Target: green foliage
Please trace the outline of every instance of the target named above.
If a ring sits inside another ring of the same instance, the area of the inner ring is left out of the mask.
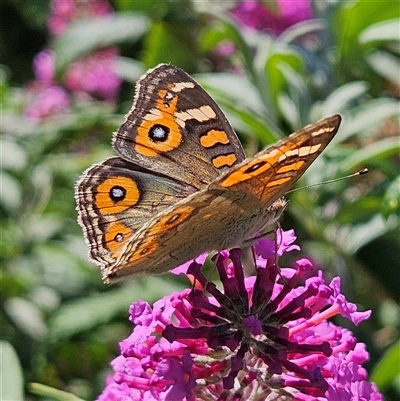
[[[0,389],[0,398],[3,400],[23,400],[23,378],[22,369],[19,362],[18,357],[13,347],[8,343],[4,341],[0,341],[1,364],[0,365],[0,376],[2,380],[2,385]]]
[[[242,30],[215,2],[208,2],[206,11],[198,2],[180,1],[152,2],[115,0],[115,14],[77,22],[51,44],[56,56],[57,79],[61,83],[67,68],[75,60],[105,46],[117,46],[120,52],[116,60],[117,73],[126,81],[116,104],[88,98],[75,100],[70,111],[32,122],[23,113],[27,101],[25,89],[11,84],[24,79],[25,75],[8,63],[19,51],[11,45],[4,45],[0,87],[2,113],[1,228],[2,340],[2,382],[2,399],[22,399],[22,368],[26,382],[38,382],[27,390],[43,399],[92,399],[101,391],[109,363],[118,352],[118,342],[130,333],[127,310],[131,302],[139,298],[152,302],[183,285],[169,276],[135,279],[118,286],[107,287],[101,283],[99,271],[88,263],[82,233],[77,224],[73,188],[81,172],[92,164],[113,154],[110,145],[111,134],[122,121],[131,104],[134,83],[144,71],[160,62],[171,62],[193,74],[218,102],[241,137],[247,152],[251,154],[304,125],[336,113],[343,115],[343,123],[335,140],[309,170],[301,182],[302,186],[346,175],[367,166],[370,174],[295,192],[289,195],[290,205],[281,223],[284,228],[295,228],[303,250],[332,274],[340,274],[349,299],[378,316],[383,298],[397,311],[400,240],[400,212],[399,137],[400,106],[398,101],[400,61],[398,3],[390,1],[315,2],[317,20],[301,23],[288,29],[276,38],[259,32]],[[380,320],[375,318],[354,330],[371,353],[372,378],[389,400],[399,398],[399,319]],[[37,20],[35,9],[44,2],[33,2],[29,9],[20,6],[21,28],[28,35],[31,29],[28,16]],[[222,59],[214,49],[225,42],[234,43],[235,53]],[[73,389],[74,395],[58,392],[54,388]]]

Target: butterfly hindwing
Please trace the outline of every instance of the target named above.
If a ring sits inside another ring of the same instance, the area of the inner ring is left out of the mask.
[[[186,185],[161,175],[152,174],[120,158],[114,157],[93,166],[84,173],[76,188],[76,196],[79,214],[79,222],[83,229],[88,244],[90,257],[94,262],[101,265],[114,263],[119,259],[122,249],[130,242],[145,223],[164,209],[195,192],[195,188]]]

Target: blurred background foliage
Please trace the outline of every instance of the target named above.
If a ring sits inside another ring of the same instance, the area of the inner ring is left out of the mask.
[[[239,134],[248,156],[306,124],[335,113],[343,115],[343,123],[335,140],[301,180],[300,186],[335,178],[369,167],[369,174],[293,193],[281,224],[284,229],[295,228],[303,253],[310,256],[330,275],[341,275],[347,298],[364,310],[373,309],[372,319],[358,327],[349,327],[366,346],[372,356],[367,369],[387,400],[400,399],[399,290],[399,219],[400,177],[399,173],[400,9],[398,1],[256,1],[108,0],[3,0],[0,4],[0,37],[1,145],[1,323],[3,391],[1,399],[74,399],[72,395],[91,400],[102,390],[110,361],[118,352],[118,342],[132,330],[126,316],[129,304],[140,297],[150,302],[186,284],[169,275],[133,279],[112,287],[102,285],[98,269],[88,263],[82,233],[76,222],[74,184],[84,169],[112,154],[110,139],[131,105],[135,81],[149,68],[161,62],[173,63],[194,76],[218,102]]]

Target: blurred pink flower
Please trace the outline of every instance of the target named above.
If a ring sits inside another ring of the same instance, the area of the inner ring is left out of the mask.
[[[55,75],[55,65],[54,54],[52,50],[47,49],[40,52],[34,57],[33,64],[34,72],[37,80],[45,83],[49,83],[53,82]]]
[[[104,100],[111,100],[115,99],[119,91],[121,80],[115,72],[115,59],[118,51],[114,48],[107,48],[109,49],[100,50],[74,62],[69,66],[64,76],[64,81],[66,88],[73,92],[84,92],[96,98]]]
[[[311,0],[277,0],[274,2],[265,2],[258,0],[242,0],[231,12],[234,17],[239,24],[261,31],[268,32],[278,35],[291,26],[304,20],[311,19],[313,15],[311,4]]]
[[[50,33],[55,36],[59,36],[64,33],[70,23],[77,19],[96,16],[106,15],[112,13],[112,8],[107,0],[92,0],[88,1],[76,0],[52,0],[50,4],[50,15],[48,19],[48,24]]]
[[[25,115],[32,120],[35,121],[48,117],[64,113],[69,110],[70,104],[70,100],[68,95],[64,89],[56,85],[47,86],[49,85],[36,82],[34,82],[27,88],[26,95],[27,103],[24,112]]]
[[[117,48],[111,47],[104,49],[98,50],[87,56],[77,60],[68,66],[62,78],[63,88],[56,83],[55,68],[55,53],[47,48],[36,55],[33,62],[33,66],[36,80],[30,83],[27,89],[28,102],[25,111],[25,115],[35,120],[64,112],[69,109],[70,103],[69,91],[79,95],[85,94],[103,100],[113,101],[117,97],[121,81],[115,71],[115,60],[118,53]],[[78,19],[106,15],[113,13],[108,0],[92,0],[88,1],[76,0],[52,0],[50,4],[51,12],[48,22],[50,33],[54,36],[59,36],[64,33],[69,24]]]

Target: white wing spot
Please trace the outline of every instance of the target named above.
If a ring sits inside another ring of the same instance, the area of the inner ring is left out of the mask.
[[[180,126],[185,126],[184,122],[191,119],[194,119],[200,122],[202,122],[207,121],[216,117],[216,115],[214,111],[210,106],[206,105],[195,109],[189,109],[185,111],[175,113],[175,118],[179,121],[177,121]]]
[[[299,157],[304,157],[310,154],[310,148],[309,146],[305,146],[300,148],[298,154],[299,152]]]
[[[184,89],[190,88],[194,88],[195,84],[192,82],[180,82],[173,85],[175,86],[171,88],[172,91],[178,93],[182,91]]]
[[[310,154],[312,154],[318,151],[320,148],[322,144],[317,144],[313,146],[310,149]]]
[[[161,118],[162,116],[162,114],[160,110],[155,108],[149,111],[149,113],[144,116],[144,120],[149,121],[157,120]]]
[[[286,158],[293,156],[297,156],[299,154],[299,150],[297,149],[293,149],[295,150],[287,151],[285,154]]]
[[[328,131],[324,128],[322,128],[317,131],[312,132],[311,135],[311,136],[316,137],[314,136],[318,136],[327,132]]]

